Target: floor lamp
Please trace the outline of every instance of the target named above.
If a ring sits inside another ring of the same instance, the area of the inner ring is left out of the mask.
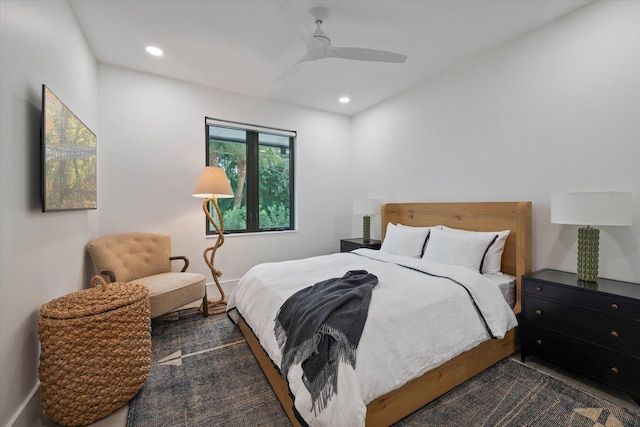
[[[204,250],[203,255],[205,261],[211,271],[214,281],[221,296],[216,300],[208,300],[209,314],[220,314],[226,312],[226,305],[227,303],[224,291],[220,284],[218,279],[223,273],[214,267],[214,259],[217,249],[221,247],[224,242],[224,221],[217,200],[219,198],[230,198],[234,197],[229,180],[224,169],[218,167],[208,166],[203,169],[193,194],[194,197],[205,198],[202,206],[208,220],[213,226],[217,233],[217,239],[214,245]],[[217,224],[209,209],[210,203],[213,204],[219,223]]]

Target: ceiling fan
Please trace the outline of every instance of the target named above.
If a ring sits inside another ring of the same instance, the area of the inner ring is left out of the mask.
[[[328,58],[334,58],[363,61],[395,63],[404,63],[408,57],[402,54],[380,50],[356,47],[343,47],[333,46],[331,39],[326,35],[322,29],[323,19],[319,16],[326,16],[329,12],[323,7],[316,7],[311,10],[312,14],[315,18],[316,28],[312,33],[305,24],[303,19],[299,17],[287,0],[273,0],[280,12],[304,41],[306,46],[306,51],[302,58],[281,76],[276,80],[279,80],[286,75],[299,64],[306,62],[322,60]]]
[[[354,47],[339,47],[333,46],[331,40],[323,31],[321,27],[323,21],[319,19],[315,20],[316,28],[307,41],[307,51],[299,62],[312,61],[327,58],[339,58],[351,60],[371,61],[380,62],[403,63],[406,61],[406,55],[380,50]]]

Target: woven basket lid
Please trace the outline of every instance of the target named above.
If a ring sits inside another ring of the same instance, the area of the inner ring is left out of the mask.
[[[42,305],[40,311],[40,315],[44,317],[58,319],[70,319],[94,315],[102,313],[130,305],[140,300],[148,297],[148,289],[143,285],[132,283],[113,282],[107,284],[101,276],[96,275],[91,280],[91,288],[78,291],[60,297]]]

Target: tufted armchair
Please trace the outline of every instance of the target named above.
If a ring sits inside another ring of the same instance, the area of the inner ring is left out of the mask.
[[[122,233],[100,237],[88,243],[88,250],[97,270],[107,281],[132,282],[144,285],[149,289],[151,310],[151,318],[157,317],[175,310],[180,307],[199,299],[203,300],[203,315],[208,317],[208,308],[205,281],[205,277],[201,274],[185,272],[189,264],[188,258],[181,256],[171,256],[171,244],[169,235],[150,233]],[[184,266],[180,272],[173,272],[171,266],[172,260],[183,260]]]

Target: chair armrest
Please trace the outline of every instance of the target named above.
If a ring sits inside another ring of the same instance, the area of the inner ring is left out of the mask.
[[[185,272],[187,269],[189,265],[189,261],[187,257],[185,256],[174,256],[170,257],[170,259],[171,261],[176,260],[182,260],[184,261],[184,265],[181,271],[181,272]]]
[[[102,275],[104,275],[109,276],[110,282],[116,282],[116,279],[115,274],[113,271],[109,270],[104,270],[99,273]]]

